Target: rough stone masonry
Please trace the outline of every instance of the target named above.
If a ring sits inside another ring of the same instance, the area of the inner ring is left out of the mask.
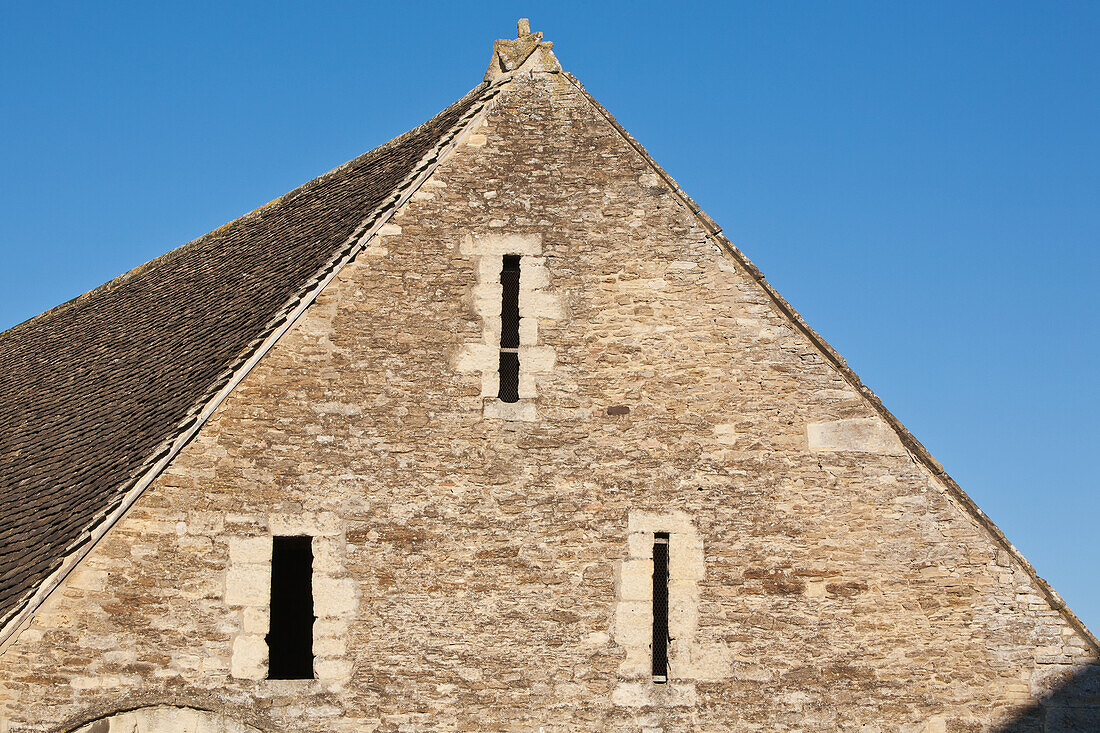
[[[491,76],[501,91],[456,147],[244,378],[190,442],[0,652],[0,731],[732,731],[961,731],[1099,729],[1096,642],[1048,599],[1031,574],[905,445],[883,416],[714,236],[668,181],[557,64],[546,42],[524,35],[524,48],[502,45]],[[266,680],[272,535],[313,536],[314,679]],[[497,400],[498,274],[503,254],[521,255],[520,402]],[[657,531],[669,534],[669,681],[654,685],[650,672],[652,546]]]

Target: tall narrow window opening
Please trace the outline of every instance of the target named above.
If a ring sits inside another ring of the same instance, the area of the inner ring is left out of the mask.
[[[652,673],[654,683],[662,684],[667,682],[668,668],[668,652],[669,630],[668,618],[669,582],[669,533],[655,533],[653,551],[652,604],[653,619],[652,630]]]
[[[315,621],[312,586],[312,572],[313,556],[311,542],[312,538],[307,536],[274,536],[273,540],[271,574],[270,628],[267,638],[269,653],[268,679],[313,679],[313,626]]]
[[[520,255],[504,255],[501,276],[502,292],[501,325],[498,398],[504,402],[513,403],[518,401],[519,373],[519,305]]]

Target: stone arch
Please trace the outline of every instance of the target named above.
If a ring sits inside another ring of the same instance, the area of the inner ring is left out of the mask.
[[[118,713],[92,721],[72,730],[71,733],[261,733],[258,729],[235,721],[218,713],[193,708],[164,705],[157,705]]]

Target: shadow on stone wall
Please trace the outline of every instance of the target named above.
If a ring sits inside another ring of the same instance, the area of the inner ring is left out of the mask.
[[[156,705],[121,712],[89,722],[75,729],[72,733],[181,733],[192,731],[206,733],[261,733],[257,729],[240,723],[214,712],[188,707],[180,707],[169,705]]]
[[[1041,686],[1049,690],[1038,703],[1031,706],[1018,715],[1015,720],[997,729],[998,733],[1051,733],[1065,731],[1100,731],[1100,665],[1091,665],[1084,668],[1061,667],[1053,668],[1046,674]]]

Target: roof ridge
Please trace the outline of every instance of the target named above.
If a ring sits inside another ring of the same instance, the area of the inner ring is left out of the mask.
[[[1034,582],[1052,609],[1058,612],[1082,637],[1095,653],[1100,654],[1100,641],[1068,606],[1054,588],[1046,581],[992,520],[946,471],[927,449],[882,402],[875,392],[866,386],[845,360],[766,279],[758,267],[722,233],[722,229],[650,155],[646,149],[590,94],[573,74],[565,71],[564,75],[627,142],[658,174],[718,242],[765,292],[782,314],[792,322],[872,407],[895,432],[910,455],[931,474],[934,480],[942,483],[944,492],[953,500],[1005,550]]]
[[[155,267],[172,261],[190,248],[212,238],[229,227],[259,217],[277,205],[289,203],[314,188],[330,180],[368,157],[398,146],[403,142],[421,132],[435,121],[491,85],[487,82],[481,82],[456,101],[423,123],[301,184],[272,200],[232,219],[217,227],[152,259],[140,264],[121,274],[79,295],[73,297],[0,332],[0,340],[55,315],[92,296],[110,290]]]

